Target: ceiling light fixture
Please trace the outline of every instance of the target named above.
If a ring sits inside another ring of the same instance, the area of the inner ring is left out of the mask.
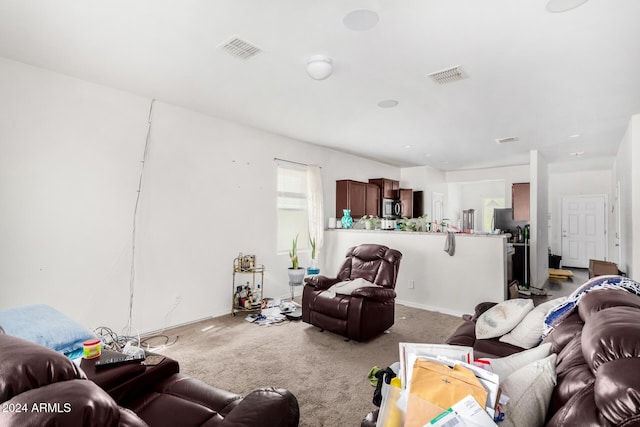
[[[569,153],[571,156],[580,157],[585,153],[582,151],[576,151],[578,152],[573,152]]]
[[[373,11],[365,9],[361,9],[359,10],[355,10],[347,14],[343,19],[343,24],[349,29],[356,31],[365,31],[370,29],[377,25],[379,19],[377,13]]]
[[[406,149],[408,149],[412,148],[412,146],[408,144],[406,145],[404,145],[405,150]]]
[[[582,5],[589,0],[549,0],[546,6],[546,11],[553,13],[560,13],[569,11],[574,9]]]
[[[382,108],[390,108],[394,107],[398,105],[398,101],[390,99],[388,100],[384,100],[380,101],[377,105]]]
[[[568,137],[572,138],[577,138],[581,136],[581,134],[580,134],[576,133],[578,134],[573,134]]]
[[[310,77],[316,80],[323,80],[327,78],[331,75],[333,71],[332,62],[331,58],[329,58],[323,55],[314,55],[307,60],[307,72]]]

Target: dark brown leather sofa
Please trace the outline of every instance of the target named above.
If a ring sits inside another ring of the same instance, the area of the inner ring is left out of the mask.
[[[138,427],[149,426],[185,427],[194,426],[212,427],[219,426],[250,427],[256,426],[295,427],[299,422],[299,410],[296,398],[288,390],[271,388],[256,390],[244,397],[207,385],[200,381],[178,373],[178,363],[168,358],[155,368],[138,365],[125,365],[96,371],[91,361],[82,360],[87,373],[63,355],[38,344],[4,334],[0,329],[0,426],[42,426],[61,427],[104,426]]]
[[[620,289],[595,289],[582,296],[577,305],[552,331],[543,341],[552,343],[552,352],[558,354],[556,365],[557,382],[548,407],[547,427],[572,426],[640,426],[640,297],[629,291]],[[462,324],[447,341],[451,344],[470,345],[479,350],[475,357],[501,357],[514,350],[495,340],[476,340],[472,321],[493,304],[484,303],[476,307],[474,318]]]
[[[393,325],[395,309],[395,287],[400,261],[403,255],[398,251],[378,244],[364,244],[351,248],[347,252],[346,257],[335,278],[319,275],[305,278],[302,300],[302,321],[357,341],[365,341],[382,333]],[[375,287],[363,287],[355,290],[349,295],[338,294],[332,295],[327,290],[338,282],[352,280],[360,278],[379,286]]]

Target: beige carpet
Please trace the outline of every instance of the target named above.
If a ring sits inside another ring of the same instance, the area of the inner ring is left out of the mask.
[[[158,337],[149,341],[150,345],[159,345],[167,341],[173,344],[159,352],[180,362],[182,372],[198,378],[211,385],[243,395],[258,387],[269,386],[283,387],[292,391],[299,401],[301,416],[300,426],[359,426],[363,417],[375,407],[371,403],[374,389],[367,380],[367,374],[373,366],[386,367],[398,360],[398,342],[442,343],[463,320],[458,317],[397,305],[395,325],[386,333],[366,343],[347,341],[342,337],[319,329],[300,321],[288,322],[275,326],[259,326],[245,321],[242,314],[235,316],[229,315],[166,331],[167,338]]]

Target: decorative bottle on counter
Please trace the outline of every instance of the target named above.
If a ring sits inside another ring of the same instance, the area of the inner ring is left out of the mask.
[[[352,227],[353,223],[353,219],[350,214],[351,210],[349,209],[343,209],[343,216],[341,220],[342,225],[344,229],[349,229]]]

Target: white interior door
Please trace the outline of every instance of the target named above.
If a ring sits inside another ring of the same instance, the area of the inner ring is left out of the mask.
[[[606,260],[607,249],[606,228],[606,195],[595,195],[593,196],[568,196],[562,197],[562,265],[568,267],[587,268],[590,259]]]

